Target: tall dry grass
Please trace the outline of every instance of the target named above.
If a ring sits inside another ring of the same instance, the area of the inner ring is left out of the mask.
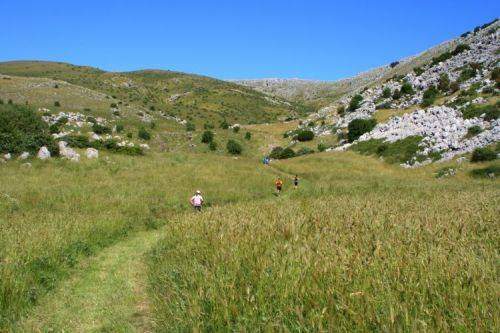
[[[498,299],[499,189],[497,181],[474,181],[461,174],[450,180],[435,180],[430,169],[407,171],[385,165],[376,161],[347,154],[324,154],[280,163],[278,167],[289,172],[294,171],[318,185],[306,194],[216,208],[198,216],[178,218],[166,226],[167,235],[149,256],[150,294],[153,300],[156,326],[158,332],[185,331],[432,331],[497,331],[500,327],[497,313],[500,308]]]

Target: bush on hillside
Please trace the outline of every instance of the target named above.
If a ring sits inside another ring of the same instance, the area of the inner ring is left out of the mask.
[[[314,134],[312,131],[308,130],[300,130],[297,134],[296,139],[301,142],[310,141],[314,139]]]
[[[458,79],[459,82],[464,82],[476,76],[477,70],[473,67],[469,65],[463,69],[462,70]]]
[[[319,143],[317,146],[317,150],[320,152],[324,152],[328,147],[323,143]]]
[[[384,158],[385,161],[389,163],[404,163],[409,161],[417,154],[420,149],[419,145],[422,139],[422,136],[410,136],[408,137],[391,143],[382,141],[384,139],[375,139],[359,142],[356,145],[352,146],[352,150],[356,151],[362,154],[369,155],[375,155]]]
[[[494,160],[497,158],[497,154],[493,149],[486,147],[482,148],[476,148],[473,152],[471,158],[471,162],[475,162],[490,161]]]
[[[208,131],[203,132],[201,140],[202,143],[207,143],[207,144],[213,141],[214,137],[214,135],[212,131],[206,130]]]
[[[208,147],[211,151],[215,151],[217,148],[217,143],[214,141],[210,141],[209,145],[208,143]]]
[[[500,102],[495,103],[497,104],[491,105],[477,105],[473,104],[468,106],[463,110],[462,109],[462,114],[464,119],[468,119],[480,117],[484,114],[484,120],[489,121],[500,118]]]
[[[363,102],[363,98],[360,94],[356,94],[351,100],[349,104],[348,109],[350,111],[354,111],[360,107],[362,100]]]
[[[417,77],[418,76],[419,76],[424,73],[424,70],[420,67],[415,67],[413,70]]]
[[[311,154],[315,152],[313,149],[306,147],[301,147],[295,154],[295,156],[301,156]]]
[[[406,95],[413,95],[415,92],[412,85],[410,83],[406,82],[401,86],[401,94]]]
[[[13,105],[0,105],[0,153],[9,153],[18,154],[26,151],[33,155],[37,153],[41,146],[46,146],[53,155],[57,155],[58,151],[57,147],[49,131],[48,125],[31,109],[25,106]]]
[[[240,129],[240,127],[238,126],[234,126],[233,128],[233,132],[236,133],[238,133]]]
[[[492,70],[491,75],[491,79],[497,83],[499,83],[500,81],[500,67],[496,67]]]
[[[480,126],[476,125],[475,125],[468,128],[466,137],[469,137],[467,138],[473,137],[481,133],[483,130]]]
[[[233,155],[237,155],[241,154],[243,149],[242,148],[241,144],[234,140],[230,139],[227,143],[226,148],[228,152],[229,153]]]
[[[498,177],[500,174],[500,166],[498,165],[494,165],[483,168],[477,169],[470,171],[470,175],[477,178],[485,178]]]
[[[429,88],[424,91],[423,98],[421,105],[424,107],[427,107],[433,104],[434,104],[435,101],[439,94],[439,92],[435,86],[433,85],[432,84]]]
[[[204,123],[204,129],[207,130],[214,129],[214,125],[211,123]]]
[[[250,132],[246,132],[244,138],[247,140],[251,140],[252,134]]]
[[[344,105],[340,105],[340,107],[339,105],[337,109],[337,113],[339,116],[343,116],[345,113],[345,111],[346,109]]]
[[[439,79],[438,88],[440,91],[445,92],[449,90],[450,88],[450,81],[449,77],[447,73],[441,73]]]
[[[445,52],[440,55],[433,58],[432,59],[431,65],[436,65],[449,59],[453,56],[451,53],[452,52]]]
[[[220,124],[220,128],[223,129],[228,129],[229,127],[229,123],[224,119]]]
[[[386,102],[376,105],[376,110],[383,109],[390,109],[392,105],[390,102]]]
[[[140,127],[137,134],[138,138],[142,139],[147,141],[151,139],[151,135],[144,127]]]
[[[356,140],[362,135],[365,133],[370,132],[376,125],[376,120],[372,118],[368,119],[362,119],[358,118],[351,121],[348,125],[348,133],[347,137],[349,142],[352,142]]]
[[[454,56],[459,54],[465,51],[470,50],[470,46],[466,44],[458,44],[454,50],[453,50],[451,54]]]
[[[124,128],[124,125],[122,124],[117,124],[116,127],[116,132],[119,133],[123,132]]]
[[[454,93],[460,90],[460,84],[456,81],[454,81],[450,83],[449,87],[449,91],[452,93]]]
[[[382,95],[383,98],[390,98],[392,94],[392,92],[390,88],[389,87],[385,87],[383,90]]]
[[[101,125],[96,122],[94,124],[93,122],[92,130],[93,132],[100,135],[105,134],[110,134],[112,133],[112,129],[110,127],[103,125]]]
[[[399,61],[395,61],[391,63],[390,66],[392,68],[396,67],[399,63]]]
[[[61,105],[59,101],[55,101],[54,104],[55,107],[60,107]]]
[[[185,126],[186,131],[190,132],[195,131],[196,128],[194,123],[193,123],[189,121],[188,121]]]
[[[296,156],[295,152],[290,148],[284,148],[277,146],[279,147],[274,147],[270,154],[269,155],[270,158],[275,159],[284,159],[291,158]]]
[[[397,100],[402,97],[400,96],[402,95],[400,90],[398,89],[394,90],[394,91],[392,96],[393,100]]]

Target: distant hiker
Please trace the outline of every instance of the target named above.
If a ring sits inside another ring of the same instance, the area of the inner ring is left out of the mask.
[[[195,194],[190,200],[191,205],[193,206],[195,210],[201,212],[201,210],[204,200],[201,194],[201,191],[199,190],[198,189],[195,193]]]
[[[281,193],[283,184],[283,182],[279,176],[276,181],[275,182],[275,183],[277,194]]]
[[[297,175],[296,174],[293,181],[294,185],[295,190],[298,186],[299,180]]]

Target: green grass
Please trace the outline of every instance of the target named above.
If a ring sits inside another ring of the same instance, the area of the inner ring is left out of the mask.
[[[271,100],[268,96],[243,86],[203,76],[170,71],[152,70],[119,73],[107,72],[95,68],[54,62],[25,62],[21,61],[0,63],[0,73],[28,78],[23,81],[20,77],[0,83],[0,97],[5,99],[12,98],[17,103],[29,102],[34,105],[52,108],[54,101],[59,100],[62,106],[73,110],[79,108],[90,107],[109,112],[110,103],[117,104],[125,113],[134,114],[139,111],[156,116],[163,113],[193,121],[201,125],[206,122],[219,123],[223,118],[232,123],[260,123],[274,121],[281,116],[302,115],[312,111],[299,102],[289,104],[278,98]],[[54,89],[55,82],[49,82],[44,86],[35,89],[36,94],[26,81],[47,81],[47,78],[69,82],[74,86],[60,85],[59,89]],[[16,87],[6,86],[9,82],[20,82]],[[19,85],[28,87],[20,90]],[[91,98],[87,95],[97,94]],[[88,89],[93,90],[89,94]]]
[[[328,331],[494,331],[499,325],[496,313],[499,307],[496,295],[497,224],[498,189],[494,184],[476,183],[462,175],[453,181],[431,179],[428,169],[415,172],[391,168],[370,159],[357,158],[350,154],[336,155],[317,154],[312,157],[294,159],[279,163],[278,168],[285,171],[293,171],[315,183],[314,189],[292,191],[291,197],[220,207],[201,215],[177,219],[166,227],[166,236],[149,255],[149,276],[156,329],[161,331]]]
[[[411,160],[417,153],[420,149],[419,144],[423,138],[419,136],[411,136],[404,139],[389,143],[381,139],[373,139],[357,143],[351,149],[365,155],[376,155],[383,158],[387,163],[404,163]]]

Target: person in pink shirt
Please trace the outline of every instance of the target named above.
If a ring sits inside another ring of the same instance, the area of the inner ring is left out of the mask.
[[[190,199],[191,206],[192,205],[196,211],[201,212],[202,207],[204,200],[201,194],[201,192],[202,191],[198,190],[194,193],[196,194]]]

